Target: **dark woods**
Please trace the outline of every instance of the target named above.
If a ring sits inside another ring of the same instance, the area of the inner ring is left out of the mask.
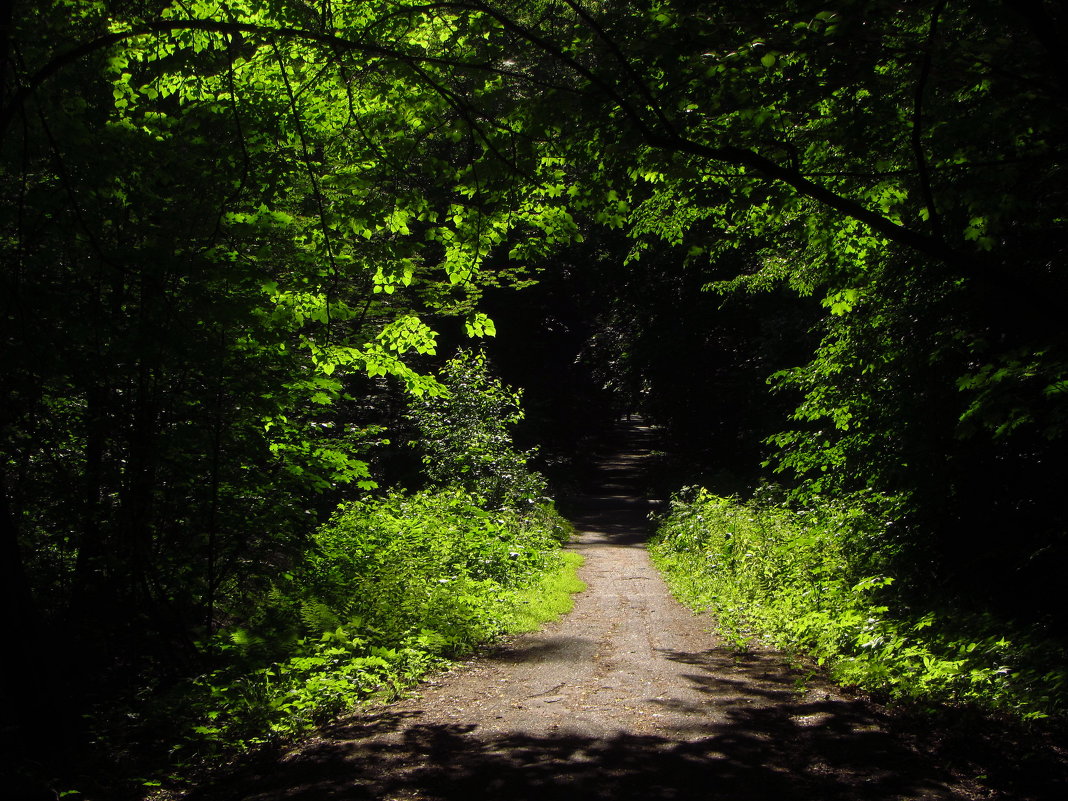
[[[11,647],[3,681],[14,713],[4,743],[21,742],[40,775],[53,776],[41,743],[76,762],[89,739],[121,757],[144,743],[102,739],[92,716],[109,705],[130,710],[228,662],[234,638],[273,597],[298,597],[263,629],[297,638],[300,566],[324,547],[315,533],[341,503],[455,485],[488,507],[528,508],[547,491],[526,465],[534,459],[561,493],[572,488],[593,432],[634,411],[665,428],[664,490],[701,482],[718,493],[747,495],[770,479],[783,503],[806,507],[826,499],[860,504],[893,521],[882,542],[859,545],[890,555],[903,606],[951,603],[1063,638],[1068,624],[1057,598],[1068,559],[1062,484],[1068,389],[1065,319],[1065,15],[1058,3],[652,2],[80,2],[6,3],[0,17],[3,106],[0,181],[0,561]],[[522,401],[488,372],[457,375],[444,361],[477,340],[490,356],[480,367],[526,389]],[[450,379],[480,403],[434,407]],[[492,414],[485,447],[468,422]]]

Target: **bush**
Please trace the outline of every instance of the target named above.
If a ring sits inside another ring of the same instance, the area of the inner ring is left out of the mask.
[[[719,497],[698,488],[676,497],[651,546],[655,562],[665,571],[675,593],[689,605],[713,612],[726,636],[742,646],[752,637],[816,658],[840,682],[888,694],[892,699],[960,703],[1008,711],[1027,719],[1063,714],[1068,707],[1068,659],[1063,648],[987,615],[965,615],[956,610],[915,612],[889,591],[896,578],[888,573],[891,539],[885,523],[860,505],[817,500],[806,510]]]
[[[447,389],[444,395],[424,397],[413,402],[408,416],[419,432],[418,447],[422,450],[424,470],[431,482],[438,486],[460,486],[479,498],[488,507],[530,507],[543,500],[546,493],[546,480],[530,468],[528,463],[535,451],[517,451],[513,443],[510,428],[522,420],[521,391],[507,387],[491,375],[484,352],[462,350],[444,366],[439,376],[440,383]]]
[[[557,541],[548,525],[535,525],[516,511],[505,509],[487,511],[463,490],[452,489],[406,496],[395,492],[380,500],[354,503],[342,508],[316,535],[314,551],[297,578],[305,610],[309,604],[326,605],[338,620],[356,615],[364,626],[398,636],[416,628],[430,628],[443,634],[454,651],[495,634],[494,618],[502,591],[527,584],[538,574],[558,565]]]
[[[503,633],[529,629],[569,609],[569,594],[583,588],[575,577],[576,561],[558,548],[570,527],[548,503],[523,514],[513,510],[485,510],[472,495],[456,488],[405,495],[398,492],[345,505],[315,535],[312,548],[300,563],[281,575],[247,624],[216,635],[213,646],[221,667],[186,683],[146,710],[142,730],[174,731],[175,721],[184,721],[184,735],[168,748],[181,771],[262,744],[287,740],[365,700],[392,698],[428,671]]]

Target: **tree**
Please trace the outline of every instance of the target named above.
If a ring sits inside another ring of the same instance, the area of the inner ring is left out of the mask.
[[[485,353],[481,351],[459,351],[442,369],[440,378],[445,391],[440,395],[415,400],[408,416],[419,434],[413,444],[421,450],[424,469],[429,479],[438,485],[462,487],[490,508],[522,508],[543,502],[546,491],[545,481],[527,465],[533,453],[518,451],[512,441],[512,428],[523,419],[522,392],[506,386],[491,374]]]
[[[176,13],[219,10],[214,5],[142,6],[143,18],[125,3],[19,6],[5,28],[2,241],[4,412],[0,434],[5,505],[2,529],[13,591],[7,609],[38,642],[71,637],[89,674],[115,686],[154,681],[198,658],[197,642],[228,616],[228,600],[246,596],[303,547],[316,521],[335,505],[342,486],[373,487],[365,452],[377,438],[377,413],[347,401],[365,377],[389,377],[416,395],[439,387],[406,362],[434,351],[435,335],[419,316],[471,315],[484,254],[509,228],[501,210],[469,202],[476,186],[494,176],[470,172],[462,155],[477,145],[459,113],[440,94],[391,65],[332,57],[315,64],[319,51],[300,38],[249,35],[249,29],[307,21],[300,4],[264,10],[232,3],[228,11],[256,22],[202,26],[173,23]],[[413,127],[422,132],[418,150],[403,133]],[[20,693],[27,675],[7,685]]]
[[[148,655],[153,668],[196,658],[195,640],[226,617],[226,598],[248,593],[304,545],[310,525],[348,490],[366,491],[374,482],[368,456],[389,414],[368,387],[381,379],[417,396],[440,391],[425,369],[448,317],[460,318],[475,336],[491,331],[479,304],[486,288],[519,285],[581,243],[611,257],[584,268],[583,291],[605,293],[591,359],[663,418],[692,423],[724,384],[686,381],[691,358],[737,369],[784,367],[779,313],[799,332],[816,301],[825,309],[814,353],[774,380],[797,401],[792,429],[775,436],[779,463],[820,491],[907,494],[919,509],[917,528],[939,541],[944,565],[962,551],[997,554],[984,566],[1064,564],[1063,519],[1046,465],[1063,460],[1068,356],[1064,330],[1064,69],[1056,48],[1063,15],[1047,3],[739,3],[666,0],[619,3],[245,0],[241,2],[56,2],[8,4],[0,21],[0,249],[0,368],[5,376],[0,427],[3,550],[10,555],[10,611],[83,631],[83,642],[101,644],[95,662],[139,674],[127,658],[146,631],[165,653]],[[989,509],[1002,524],[1025,512],[1032,537],[964,546]],[[761,329],[700,291],[721,290],[766,321]],[[681,355],[671,342],[700,343]]]

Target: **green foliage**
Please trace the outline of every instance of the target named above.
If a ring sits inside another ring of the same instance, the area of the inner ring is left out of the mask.
[[[627,410],[638,404],[688,425],[744,433],[749,451],[775,429],[736,410],[770,409],[735,377],[769,374],[795,410],[789,430],[772,437],[773,463],[807,481],[807,492],[906,494],[934,540],[940,561],[985,587],[1008,586],[1002,601],[1038,586],[1030,607],[1050,609],[1068,560],[1063,490],[1049,466],[1064,463],[1068,413],[1068,342],[1063,324],[1066,287],[1065,77],[1055,35],[1066,21],[1056,3],[901,4],[667,0],[607,3],[233,0],[50,2],[8,4],[0,50],[0,513],[17,640],[28,654],[70,632],[94,697],[131,684],[146,688],[197,658],[190,643],[226,629],[218,648],[253,659],[287,651],[286,632],[350,637],[337,659],[393,659],[355,645],[376,610],[345,597],[359,581],[319,542],[321,598],[277,579],[304,564],[310,533],[346,491],[371,490],[398,394],[409,394],[430,480],[461,485],[486,507],[536,512],[545,487],[507,435],[518,414],[518,396],[489,377],[477,356],[462,356],[438,381],[422,372],[444,317],[461,318],[470,337],[493,336],[497,328],[478,306],[485,288],[522,285],[538,269],[579,272],[555,256],[596,231],[610,246],[586,293],[613,294],[583,351]],[[471,599],[509,573],[494,551],[480,567],[438,576],[462,599],[450,613],[430,591],[383,578],[377,592],[399,601],[395,622],[436,614],[457,643],[492,628]],[[815,352],[794,355],[782,341],[804,341],[809,317],[761,300],[727,313],[697,296],[700,286],[814,298],[826,315]],[[876,527],[841,552],[853,577],[830,595],[853,599],[863,579],[881,575],[887,535]],[[6,684],[60,687],[59,659]],[[459,566],[466,550],[434,541]],[[406,649],[402,639],[366,648]]]
[[[420,435],[415,443],[423,453],[423,463],[427,478],[439,485],[457,485],[476,495],[487,505],[493,507],[529,507],[541,502],[547,490],[544,479],[527,465],[535,451],[518,452],[513,444],[510,429],[523,419],[521,391],[507,387],[491,375],[485,352],[463,350],[446,363],[438,378],[447,391],[439,395],[413,400],[408,416]]]
[[[456,488],[406,496],[394,493],[379,500],[348,503],[315,535],[313,550],[296,580],[314,599],[330,606],[339,616],[357,614],[368,626],[399,630],[418,625],[443,631],[455,646],[485,638],[492,626],[478,617],[479,600],[505,588],[518,586],[547,568],[559,543],[548,529],[510,509],[486,511],[475,498]],[[472,605],[470,613],[463,611],[469,601]],[[443,611],[441,618],[436,611],[440,604]]]
[[[896,278],[889,270],[875,269],[864,292],[855,289],[829,293],[822,303],[831,312],[819,327],[820,340],[809,363],[774,373],[768,380],[774,391],[800,400],[790,416],[795,428],[773,435],[767,441],[776,447],[769,462],[779,472],[788,472],[804,479],[808,491],[849,493],[853,491],[903,492],[914,488],[923,468],[938,458],[935,443],[945,448],[954,428],[955,391],[944,383],[944,373],[964,364],[959,331],[947,330],[953,291],[936,281]]]
[[[837,681],[884,693],[895,700],[967,704],[1007,711],[1027,719],[1068,713],[1068,677],[1064,649],[991,616],[965,615],[952,609],[924,612],[909,608],[891,589],[896,577],[887,573],[892,554],[889,524],[869,505],[818,500],[801,510],[759,500],[744,502],[695,489],[675,497],[652,545],[654,558],[681,599],[696,608],[712,611],[727,639],[741,644],[754,637],[815,658]]]
[[[570,609],[570,594],[584,588],[574,575],[581,558],[560,552],[558,532],[568,526],[547,506],[528,516],[506,510],[487,511],[465,492],[453,489],[406,496],[398,493],[345,505],[315,535],[312,549],[256,605],[245,610],[246,624],[218,634],[211,645],[222,666],[189,682],[142,714],[167,728],[180,719],[186,728],[172,749],[183,769],[258,745],[288,739],[366,700],[390,700],[429,671],[504,633],[530,630]]]

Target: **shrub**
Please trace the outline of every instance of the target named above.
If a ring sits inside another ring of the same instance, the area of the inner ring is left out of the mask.
[[[365,626],[397,636],[419,627],[440,631],[455,650],[494,634],[492,619],[493,602],[503,590],[520,586],[556,564],[558,542],[549,526],[535,525],[513,509],[486,510],[471,496],[457,488],[406,495],[395,493],[374,501],[358,502],[343,507],[316,535],[314,551],[297,577],[302,603],[324,603],[339,619],[356,615]],[[550,520],[555,514],[542,511]]]
[[[444,366],[438,378],[447,391],[439,396],[429,396],[413,401],[408,417],[419,431],[418,447],[422,450],[424,470],[431,482],[439,486],[459,486],[480,498],[483,504],[490,507],[516,506],[529,507],[543,500],[546,493],[546,482],[541,475],[530,469],[528,462],[535,451],[518,451],[513,444],[510,428],[522,420],[521,391],[507,387],[491,375],[484,352],[462,350]]]
[[[806,509],[715,496],[700,488],[675,497],[652,545],[653,556],[679,597],[694,607],[713,612],[727,638],[741,644],[756,636],[774,645],[812,656],[840,682],[886,693],[893,699],[962,703],[1009,711],[1026,719],[1064,714],[1068,697],[1068,659],[1063,648],[992,617],[948,610],[915,612],[889,591],[896,578],[887,571],[891,563],[887,525],[861,505],[817,500]]]
[[[345,505],[314,536],[313,546],[300,563],[280,575],[252,621],[216,635],[213,645],[220,666],[148,705],[142,730],[174,731],[176,721],[184,721],[185,734],[168,748],[181,771],[257,745],[288,739],[368,699],[390,699],[431,669],[503,633],[529,629],[569,609],[569,594],[583,588],[575,576],[576,558],[565,558],[559,547],[570,527],[548,503],[527,511],[483,509],[474,496],[456,488],[405,495],[398,492]]]

